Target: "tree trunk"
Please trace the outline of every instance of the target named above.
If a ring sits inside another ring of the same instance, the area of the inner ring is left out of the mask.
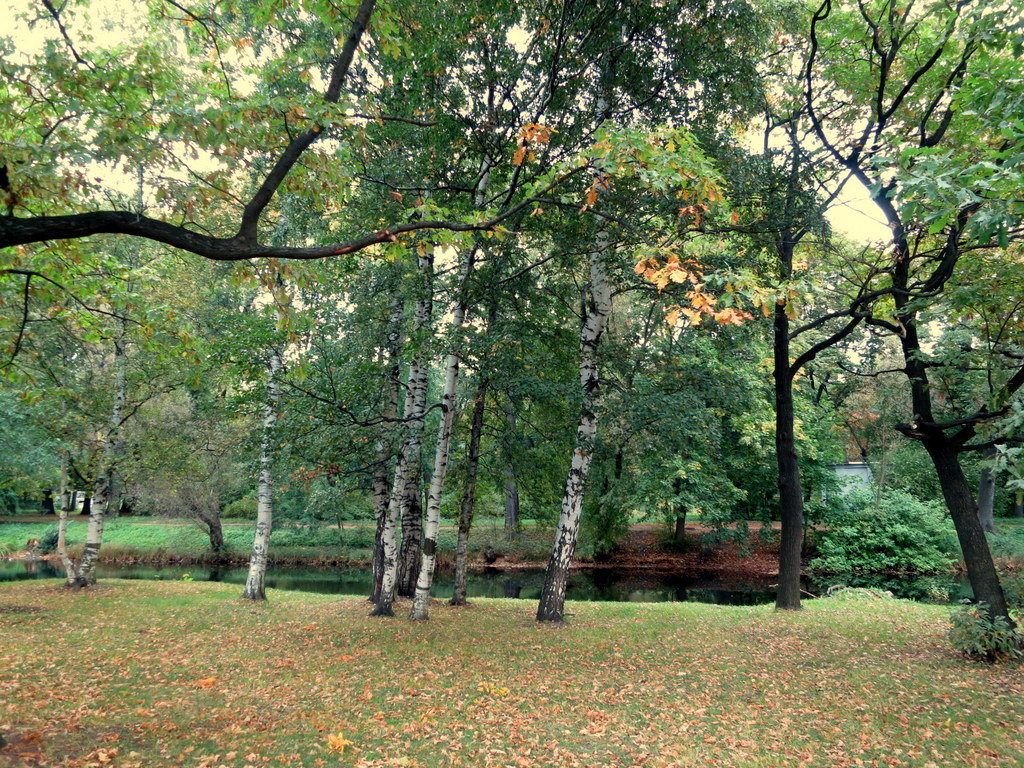
[[[975,600],[988,604],[991,617],[1001,616],[1012,624],[1005,598],[982,525],[977,514],[977,507],[973,498],[970,486],[960,464],[957,450],[943,434],[923,441],[935,467],[943,494],[957,533]]]
[[[281,352],[274,348],[270,355],[262,414],[262,419],[257,500],[257,517],[247,579],[242,595],[243,599],[258,601],[265,600],[265,580],[269,551],[269,544],[273,521],[273,479],[274,433],[278,418],[278,410],[280,399],[280,385],[278,377],[283,361]]]
[[[422,620],[429,618],[429,600],[436,563],[436,552],[440,521],[440,506],[450,453],[451,438],[456,416],[456,400],[461,362],[461,335],[467,312],[467,284],[473,269],[474,249],[469,249],[464,257],[459,280],[458,295],[452,317],[451,329],[450,350],[446,358],[445,377],[441,400],[441,410],[435,454],[428,491],[421,560],[415,588],[411,619]]]
[[[99,470],[93,489],[85,543],[72,586],[78,589],[96,584],[96,570],[102,541],[105,518],[110,499],[111,486],[124,418],[126,394],[125,348],[123,334],[114,341],[113,372],[115,384],[114,398]]]
[[[515,442],[517,427],[515,407],[511,400],[507,400],[504,405],[506,420],[506,439],[503,447],[504,457],[504,530],[506,541],[514,541],[519,531],[520,510],[519,489],[514,467],[513,446]]]
[[[91,515],[92,500],[90,495],[86,493],[84,495],[82,507],[80,515],[85,516]]]
[[[487,378],[481,378],[474,401],[469,442],[468,446],[465,485],[461,503],[456,550],[453,595],[449,603],[454,606],[463,605],[467,602],[466,586],[468,566],[468,540],[473,518],[480,451],[480,447],[484,418],[487,388],[489,384]]]
[[[996,485],[996,478],[993,470],[987,463],[982,466],[979,484],[978,497],[978,516],[984,531],[995,533],[996,529],[994,518],[994,505]],[[993,446],[983,451],[983,459],[986,463],[996,457],[998,450]]]
[[[1014,512],[1014,516],[1018,518],[1024,518],[1024,491],[1018,491],[1015,496]]]
[[[386,405],[383,416],[387,425],[377,445],[377,464],[374,471],[372,491],[375,521],[376,525],[372,565],[373,569],[373,590],[369,601],[376,604],[379,598],[384,569],[383,536],[389,501],[389,489],[388,480],[389,466],[394,450],[392,428],[389,423],[397,417],[401,382],[400,359],[403,304],[399,288],[397,284],[392,298],[387,343],[388,376]]]
[[[612,305],[612,284],[607,272],[606,260],[610,257],[610,236],[602,223],[595,239],[595,245],[589,256],[590,281],[585,294],[584,318],[581,330],[579,367],[582,401],[575,445],[565,487],[555,541],[546,572],[536,618],[540,621],[561,622],[564,618],[564,602],[569,569],[577,542],[584,495],[597,429],[597,400],[599,381],[597,363],[597,351]]]
[[[56,551],[65,571],[66,586],[70,587],[74,585],[75,579],[75,572],[74,565],[67,551],[66,533],[69,513],[73,507],[76,492],[69,490],[69,478],[68,467],[70,462],[66,453],[61,468],[59,500],[59,509],[58,532]]]
[[[686,539],[685,527],[686,517],[686,511],[685,507],[680,507],[676,517],[673,538],[675,542],[684,542]]]
[[[790,356],[789,320],[786,305],[777,303],[774,309],[774,368],[776,429],[775,440],[781,524],[778,585],[776,607],[780,610],[799,610],[801,606],[801,591],[800,586],[804,515],[803,498],[794,427],[793,372]],[[787,232],[783,232],[778,245],[781,274],[785,280],[791,274],[793,246]]]
[[[425,349],[432,313],[433,251],[428,248],[419,256],[418,265],[422,283],[414,314],[413,347],[416,351],[410,363],[404,411],[406,435],[397,464],[382,535],[383,574],[379,596],[371,616],[394,616],[393,606],[399,573],[399,553],[396,537],[399,521],[406,518],[406,509],[415,499],[418,506],[420,453],[423,433],[428,382],[427,369],[424,363]],[[414,494],[410,496],[410,480],[413,480]]]
[[[40,508],[41,514],[48,515],[56,514],[56,510],[52,490],[48,489],[44,491],[44,498],[42,499]]]
[[[403,505],[402,522],[402,538],[399,557],[399,572],[396,590],[398,595],[404,597],[412,597],[414,593],[423,542],[423,510],[421,497],[423,470],[421,453],[422,442],[415,458],[415,467],[409,472]]]
[[[225,547],[222,524],[219,514],[215,511],[211,513],[203,512],[199,514],[199,519],[206,528],[207,533],[210,543],[212,553],[219,559],[224,555]]]

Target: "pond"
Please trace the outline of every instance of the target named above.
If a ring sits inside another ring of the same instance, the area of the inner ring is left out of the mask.
[[[766,577],[725,577],[720,574],[668,574],[634,570],[580,569],[571,573],[566,599],[581,601],[644,602],[684,601],[738,605],[770,604],[775,598],[774,579]],[[847,575],[805,580],[805,589],[813,595],[821,594],[834,584],[889,590],[899,597],[932,602],[956,602],[970,595],[970,588],[961,576],[950,574],[940,576],[896,577]],[[366,568],[324,569],[280,567],[268,570],[267,587],[327,594],[369,595],[371,587],[371,571]],[[99,567],[99,578],[214,581],[243,585],[248,571],[244,567],[111,565]],[[544,569],[524,569],[510,570],[486,569],[469,573],[467,588],[469,597],[538,599],[544,579]],[[0,562],[0,581],[63,577],[63,571],[53,562]],[[438,599],[448,599],[452,595],[452,571],[441,571],[436,575],[434,593]]]

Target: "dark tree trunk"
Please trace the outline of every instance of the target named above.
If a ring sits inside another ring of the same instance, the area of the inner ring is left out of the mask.
[[[996,532],[994,516],[994,505],[996,485],[995,475],[991,467],[986,464],[981,471],[978,494],[978,517],[984,531],[989,532]],[[983,459],[987,462],[994,458],[998,450],[993,446],[984,450]]]
[[[686,510],[684,506],[677,509],[677,515],[675,523],[673,538],[674,542],[683,542],[686,538],[685,528],[686,516]]]
[[[402,519],[402,540],[400,553],[399,574],[396,591],[399,596],[413,597],[420,566],[423,529],[423,520],[420,488],[422,467],[417,467],[407,489],[407,498]]]
[[[975,600],[988,604],[991,617],[1001,616],[1010,621],[1008,610],[1004,595],[983,528],[978,518],[977,511],[970,486],[960,464],[956,448],[943,434],[923,441],[935,467],[943,494],[957,533]]]
[[[519,532],[520,509],[519,490],[513,462],[512,447],[515,443],[516,433],[516,418],[515,407],[511,401],[506,401],[504,409],[506,417],[506,437],[504,449],[504,497],[505,501],[504,510],[504,531],[506,540],[513,541]]]
[[[89,516],[91,513],[91,496],[85,494],[82,507],[80,514],[83,516]]]
[[[774,370],[776,433],[775,438],[781,525],[778,585],[776,608],[782,610],[799,610],[801,606],[800,584],[804,513],[801,480],[795,441],[793,387],[793,368],[790,359],[790,323],[785,304],[776,304],[774,311]],[[789,277],[792,265],[792,244],[785,233],[778,246],[782,276]]]
[[[56,514],[56,510],[52,491],[47,489],[44,493],[44,497],[42,500],[40,508],[42,514]]]
[[[209,538],[212,553],[219,558],[225,551],[225,545],[222,524],[219,514],[215,512],[211,514],[201,513],[199,519],[206,529]]]
[[[488,384],[487,379],[482,379],[476,393],[471,420],[471,429],[467,453],[466,476],[459,518],[456,551],[454,587],[450,604],[454,606],[466,604],[466,585],[468,566],[468,540],[474,513],[475,498],[481,441]]]

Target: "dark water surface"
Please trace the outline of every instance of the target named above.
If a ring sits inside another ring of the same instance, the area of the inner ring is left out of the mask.
[[[584,569],[571,573],[566,599],[581,601],[643,602],[686,601],[738,605],[771,603],[775,600],[774,578],[727,578],[719,574],[695,575],[660,574],[634,570]],[[957,575],[909,577],[854,576],[848,575],[806,580],[805,589],[816,596],[835,584],[890,590],[898,597],[934,602],[955,602],[970,595],[969,586]],[[280,567],[268,569],[267,587],[325,594],[369,595],[371,587],[371,573],[368,568],[324,569]],[[244,585],[247,572],[245,567],[117,565],[99,567],[99,578],[105,578],[213,581]],[[469,597],[482,597],[538,599],[544,576],[544,569],[499,570],[488,569],[469,573],[467,588]],[[51,562],[0,562],[0,581],[63,577],[63,570]],[[450,598],[453,573],[442,571],[436,575],[434,595],[441,599]]]

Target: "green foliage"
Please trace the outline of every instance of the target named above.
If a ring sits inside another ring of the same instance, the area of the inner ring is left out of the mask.
[[[225,519],[240,519],[255,520],[257,514],[258,500],[253,496],[244,496],[225,505],[221,513],[221,517]]]
[[[1019,629],[1012,626],[1004,616],[990,617],[988,607],[984,604],[966,605],[952,612],[951,617],[952,626],[948,635],[954,648],[969,658],[993,662],[1003,659],[1024,659],[1024,633]]]
[[[828,572],[865,572],[934,573],[949,569],[956,556],[957,542],[951,524],[938,505],[923,502],[910,494],[900,491],[885,492],[877,506],[870,491],[864,490],[852,492],[836,500],[836,506],[825,522],[825,529],[821,532],[817,556],[809,563],[812,570]]]
[[[54,552],[57,546],[59,534],[59,530],[57,525],[49,525],[43,532],[39,539],[39,552],[43,554],[48,554]]]

